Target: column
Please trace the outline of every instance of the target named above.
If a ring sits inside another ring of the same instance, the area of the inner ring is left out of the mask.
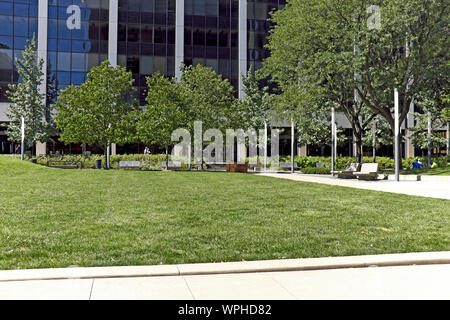
[[[113,67],[117,67],[117,58],[118,36],[118,0],[110,0],[109,5],[109,27],[108,32],[109,30],[108,39],[108,60]],[[112,155],[116,155],[116,144],[111,142],[111,146],[110,150]]]
[[[409,133],[409,129],[414,127],[414,114],[413,116],[414,110],[414,102],[411,102],[409,111],[407,116],[406,135],[406,137]],[[405,143],[406,155],[404,155],[408,158],[413,157],[415,156],[414,151],[415,153],[413,142],[412,144],[412,139],[407,138]]]
[[[184,60],[184,4],[184,0],[176,0],[176,18],[175,41],[175,77],[180,82],[182,74],[180,68],[181,64]]]
[[[238,38],[239,46],[239,88],[238,87],[239,93],[239,98],[243,99],[244,95],[242,79],[242,76],[247,76],[247,70],[248,72],[247,63],[247,0],[239,0],[239,34]]]
[[[38,28],[37,43],[38,57],[44,61],[43,66],[43,80],[39,88],[39,92],[43,95],[44,103],[46,103],[47,79],[47,50],[48,28],[48,0],[39,0],[38,5]],[[46,143],[36,142],[36,154],[37,156],[46,154]]]
[[[110,63],[113,67],[117,67],[117,57],[118,35],[118,0],[110,0],[109,9],[109,19],[108,50],[108,59]]]

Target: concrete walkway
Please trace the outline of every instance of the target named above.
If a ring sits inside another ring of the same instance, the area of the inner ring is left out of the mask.
[[[434,181],[399,181],[401,182],[387,180],[365,181],[354,179],[338,179],[329,175],[309,175],[297,173],[292,174],[288,173],[258,173],[258,175],[292,180],[297,181],[310,182],[347,187],[362,189],[379,191],[434,198],[443,199],[450,199],[450,182],[437,179]]]
[[[75,299],[79,300],[112,299],[154,299],[177,300],[234,300],[249,299],[253,300],[302,299],[450,299],[450,252],[435,252],[327,258],[278,260],[265,261],[157,266],[88,268],[48,269],[0,271],[0,299]],[[177,275],[172,274],[177,269]]]

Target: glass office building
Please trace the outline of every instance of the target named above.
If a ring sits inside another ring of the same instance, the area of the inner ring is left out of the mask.
[[[251,66],[258,70],[269,53],[265,46],[271,25],[269,19],[271,11],[284,8],[287,0],[0,0],[0,153],[11,153],[15,147],[5,137],[5,123],[9,120],[6,115],[8,104],[6,93],[8,84],[19,81],[14,59],[20,56],[29,38],[36,36],[39,56],[44,59],[45,83],[40,90],[47,93],[47,103],[54,102],[58,92],[71,84],[78,85],[84,82],[90,69],[107,59],[111,64],[124,66],[132,73],[137,97],[143,106],[147,94],[146,77],[158,71],[169,77],[181,78],[180,63],[190,65],[203,64],[212,68],[232,83],[239,97],[243,96],[241,75],[245,75]],[[342,121],[340,127],[349,128],[347,121]],[[44,153],[49,149],[44,147],[37,152]]]
[[[84,82],[90,69],[107,59],[111,64],[124,66],[132,72],[137,98],[144,105],[146,94],[146,77],[157,71],[170,77],[181,77],[180,66],[182,62],[188,65],[202,64],[211,67],[218,73],[229,79],[235,88],[237,95],[242,95],[241,75],[245,75],[251,64],[258,68],[268,53],[264,47],[270,26],[268,20],[269,12],[285,6],[285,0],[0,0],[0,140],[2,144],[0,153],[9,153],[11,149],[4,135],[4,123],[8,121],[6,114],[8,103],[6,92],[9,83],[15,83],[19,81],[14,58],[20,55],[28,40],[36,36],[39,56],[44,59],[45,83],[41,89],[47,91],[47,103],[53,103],[59,91],[70,85],[78,85]]]

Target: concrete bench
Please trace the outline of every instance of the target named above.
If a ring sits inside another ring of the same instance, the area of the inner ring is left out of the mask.
[[[292,164],[289,162],[282,162],[280,163],[279,164],[280,168],[283,169],[291,169]],[[294,162],[294,169],[298,169],[298,167],[297,163]]]
[[[67,169],[81,169],[82,165],[81,161],[77,161],[59,160],[48,160],[47,162],[47,166],[50,167],[54,168]]]
[[[353,171],[353,175],[357,177],[360,180],[376,180],[378,177],[378,164],[376,163],[362,163],[360,171],[354,172]]]
[[[180,169],[182,168],[181,161],[169,161],[167,167],[166,161],[163,161],[162,164],[162,168],[170,169],[168,168],[176,169]]]
[[[332,171],[331,173],[339,178],[344,179],[351,179],[356,178],[356,176],[352,174],[359,171],[361,167],[361,164],[357,163],[352,163],[348,164],[345,170],[341,171]]]
[[[226,171],[226,163],[212,163],[208,164],[207,162],[206,167],[208,170],[217,171]]]
[[[141,162],[139,161],[120,161],[119,164],[119,168],[122,169],[139,169],[141,165]]]

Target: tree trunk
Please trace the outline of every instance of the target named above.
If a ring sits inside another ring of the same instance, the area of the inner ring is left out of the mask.
[[[352,123],[353,132],[355,147],[355,155],[354,155],[356,163],[362,163],[362,128],[357,124],[359,123],[354,123],[353,125]]]
[[[104,165],[104,169],[107,169],[107,150],[108,150],[107,146],[105,146],[104,153],[105,162]]]
[[[169,157],[168,144],[166,144],[166,170],[168,170],[169,166]]]
[[[401,146],[402,136],[401,132],[399,132],[398,137],[398,144],[399,148],[398,158],[399,170],[402,170],[402,148]],[[395,134],[394,132],[393,143],[394,141],[393,147],[394,161],[395,159]]]
[[[321,157],[324,157],[325,155],[325,145],[322,145],[320,149],[321,151]]]

